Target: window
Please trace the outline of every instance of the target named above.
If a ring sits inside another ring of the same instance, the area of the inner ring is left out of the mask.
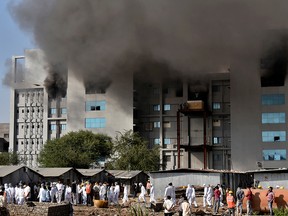
[[[213,127],[220,127],[221,125],[221,120],[219,119],[213,119]]]
[[[169,138],[164,138],[164,144],[166,145],[171,144],[171,139]]]
[[[163,122],[163,127],[166,128],[171,128],[171,122]]]
[[[163,157],[163,161],[164,163],[171,162],[171,155],[164,155]]]
[[[61,124],[61,130],[66,130],[66,124]]]
[[[171,105],[169,104],[165,104],[164,107],[164,111],[168,111],[171,110]]]
[[[61,114],[67,114],[67,108],[61,108]]]
[[[222,140],[220,137],[213,137],[213,144],[220,144]]]
[[[160,105],[153,105],[153,110],[156,111],[160,111]]]
[[[153,125],[154,128],[160,128],[160,122],[154,122]]]
[[[281,105],[285,104],[285,95],[283,94],[269,94],[265,95],[262,95],[261,101],[262,99],[262,105]]]
[[[278,141],[281,142],[286,141],[286,131],[262,131],[262,141],[265,142],[274,142]]]
[[[286,160],[286,150],[284,149],[275,149],[271,150],[263,150],[262,152],[263,160],[267,161],[268,160],[277,160],[275,161],[282,160]]]
[[[262,113],[262,124],[267,124],[271,123],[269,124],[285,123],[285,113],[283,112],[279,113]]]
[[[152,123],[144,123],[144,130],[147,131],[152,131],[153,127],[152,128]]]
[[[50,108],[50,114],[56,114],[56,108]]]
[[[214,102],[212,105],[213,109],[216,110],[220,109],[221,108],[221,104],[218,102]]]
[[[212,88],[212,92],[220,92],[220,88],[222,88],[218,85],[213,85]]]
[[[85,128],[105,128],[106,126],[106,118],[86,118],[85,121]]]
[[[50,130],[53,131],[57,130],[56,129],[56,124],[51,124],[50,126]]]
[[[104,101],[86,101],[86,111],[99,111],[106,110],[106,101],[102,100]]]
[[[155,138],[154,140],[154,144],[158,144],[156,145],[160,144],[160,139],[159,138]]]

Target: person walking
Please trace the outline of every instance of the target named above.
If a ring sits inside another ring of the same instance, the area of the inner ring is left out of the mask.
[[[140,188],[141,186],[141,191],[139,197],[138,198],[138,202],[141,202],[141,199],[145,200],[144,201],[144,203],[146,203],[145,194],[146,194],[146,190],[142,183],[139,183]]]
[[[86,191],[87,201],[86,205],[88,206],[88,205],[92,206],[93,196],[92,185],[90,181],[89,180],[86,184],[86,188],[85,189]]]
[[[217,214],[219,210],[220,204],[220,197],[221,193],[218,186],[216,186],[214,190],[214,203],[213,210],[214,214]]]
[[[39,202],[46,202],[46,192],[44,186],[45,188],[44,183],[43,184],[42,182],[41,187],[38,194],[37,198],[39,199]]]
[[[229,211],[229,215],[230,215],[234,216],[235,206],[235,200],[233,194],[233,192],[231,191],[229,191],[227,197],[226,196],[227,206]]]
[[[123,196],[122,201],[124,202],[121,204],[124,204],[129,201],[128,194],[128,188],[126,184],[123,184],[123,188],[124,186],[123,191]]]
[[[52,204],[55,200],[57,203],[57,194],[58,190],[56,186],[56,183],[54,182],[53,181],[50,193],[51,201]]]
[[[150,187],[151,185],[150,190],[150,196],[149,194],[150,198],[150,203],[154,202],[155,203],[156,203],[155,194],[155,189],[153,184],[151,182]]]
[[[213,190],[211,185],[209,183],[207,191],[207,201],[208,207],[210,207],[211,209],[212,205],[212,198],[214,194]]]
[[[118,182],[115,182],[114,192],[114,196],[113,201],[115,204],[118,204],[119,197],[120,191],[120,184],[119,186]]]
[[[188,201],[191,207],[192,203],[192,188],[190,184],[188,184],[186,190],[186,194],[185,194]]]
[[[167,198],[169,195],[174,203],[176,202],[175,188],[172,183],[169,183],[167,187],[165,188],[164,199],[168,199]]]
[[[191,212],[190,206],[192,205],[188,203],[187,198],[188,197],[184,197],[184,199],[182,203],[181,202],[182,216],[190,216]]]
[[[251,189],[251,188],[249,185],[247,188],[247,192],[245,196],[246,196],[247,202],[246,200],[247,211],[247,215],[252,215],[252,194],[253,196]]]
[[[269,187],[269,188],[266,194],[267,199],[268,203],[268,208],[270,212],[270,215],[273,215],[273,203],[275,199],[275,195],[273,191],[273,187]]]
[[[173,211],[174,203],[172,200],[171,196],[168,195],[164,201],[163,205],[164,211],[164,216],[171,216],[173,215]]]
[[[242,190],[240,186],[237,189],[236,193],[236,197],[237,201],[236,204],[236,213],[238,216],[242,216],[243,208],[243,201],[245,197],[244,191]]]
[[[205,208],[206,207],[207,197],[208,188],[205,183],[204,185],[203,183],[203,208]]]

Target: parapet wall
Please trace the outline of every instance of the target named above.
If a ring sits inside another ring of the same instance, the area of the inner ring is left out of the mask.
[[[38,215],[45,216],[69,216],[70,209],[70,205],[65,203],[65,204],[48,203],[30,202],[27,204],[21,205],[17,205],[11,204],[7,205],[7,208],[10,216],[40,216]]]

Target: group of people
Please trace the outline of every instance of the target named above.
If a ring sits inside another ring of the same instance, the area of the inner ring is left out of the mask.
[[[247,187],[246,194],[240,186],[237,189],[235,195],[231,189],[219,184],[214,187],[204,184],[203,187],[204,191],[203,198],[203,207],[211,208],[214,214],[219,214],[219,207],[226,205],[230,215],[236,215],[241,216],[243,213],[243,201],[245,197],[246,199],[247,215],[252,215],[252,192],[251,187]],[[175,211],[175,207],[178,206],[178,212],[180,216],[189,216],[191,213],[192,206],[198,207],[196,200],[195,189],[193,185],[189,184],[187,186],[185,193],[181,195],[180,199],[176,202],[175,188],[172,183],[169,183],[165,190],[163,207],[164,209],[164,215],[167,216],[173,215]],[[275,195],[272,187],[270,187],[266,195],[268,203],[268,208],[270,212],[270,215],[273,215],[273,210],[272,206],[275,199]]]
[[[33,185],[29,185],[22,182],[13,187],[11,183],[5,183],[4,186],[0,186],[0,206],[4,206],[12,203],[22,205],[28,201],[50,202],[59,203],[65,201],[75,205],[80,204],[87,205],[92,205],[92,199],[107,200],[109,204],[119,204],[119,200],[120,192],[122,192],[122,205],[129,201],[128,190],[128,186],[124,184],[101,182],[96,182],[93,184],[89,181],[78,182],[74,181],[70,184],[64,185],[60,180],[59,182],[43,183]],[[231,189],[219,184],[215,186],[203,184],[204,193],[203,194],[203,207],[212,208],[214,214],[218,213],[220,207],[226,203],[230,215],[234,215],[236,210],[236,215],[242,215],[243,209],[243,201],[246,197],[247,211],[247,215],[252,215],[252,192],[251,187],[247,187],[246,193],[238,186],[235,196]],[[196,195],[194,186],[190,184],[187,185],[185,192],[177,202],[176,197],[175,188],[172,183],[169,183],[165,189],[164,200],[163,206],[165,215],[171,215],[175,210],[174,206],[178,205],[179,216],[180,215],[186,216],[190,214],[193,205],[197,209]],[[146,196],[150,197],[150,203],[156,203],[154,185],[148,180],[145,187],[142,183],[134,183],[132,188],[134,199],[138,194],[138,202],[142,202],[147,203]],[[268,203],[268,208],[270,211],[270,215],[273,215],[273,211],[272,206],[275,199],[275,195],[271,186],[266,195]]]

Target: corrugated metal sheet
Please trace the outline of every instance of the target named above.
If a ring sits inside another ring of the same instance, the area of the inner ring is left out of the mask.
[[[63,168],[35,168],[34,170],[42,175],[42,176],[47,177],[57,177],[62,175],[67,172],[68,172],[72,169],[74,168],[70,167],[65,167]]]
[[[155,194],[156,198],[163,198],[164,196],[165,189],[170,182],[176,187],[186,186],[189,184],[202,186],[204,183],[207,184],[216,185],[220,183],[221,183],[221,173],[217,173],[205,172],[202,173],[198,172],[194,173],[190,172],[191,173],[176,171],[178,172],[152,172],[149,174],[151,183],[154,184],[155,190]]]
[[[115,178],[126,179],[130,179],[136,176],[142,172],[144,171],[134,170],[130,171],[122,170],[107,170],[107,172],[108,172],[114,176]]]
[[[101,172],[106,170],[103,169],[75,169],[82,174],[84,176],[91,177],[95,175],[100,173]]]
[[[23,166],[0,166],[0,177],[4,177],[14,172],[19,169],[25,167]]]

